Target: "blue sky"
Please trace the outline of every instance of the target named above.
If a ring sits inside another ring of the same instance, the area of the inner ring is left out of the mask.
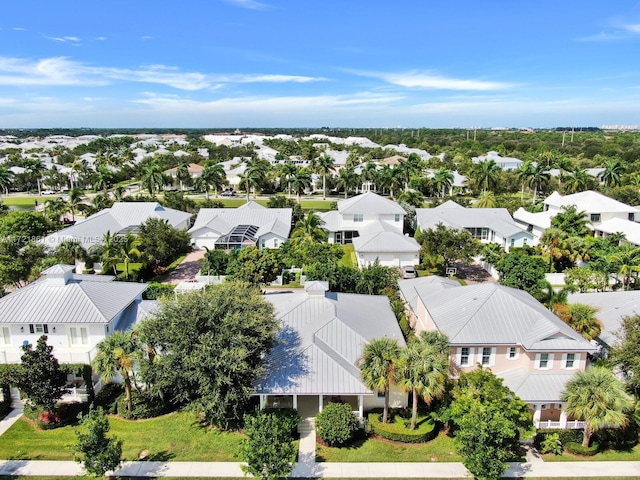
[[[13,127],[426,127],[500,127],[600,126],[604,124],[640,124],[640,2],[591,0],[463,0],[186,0],[178,1],[154,0],[22,0],[3,3],[0,21],[0,128]]]

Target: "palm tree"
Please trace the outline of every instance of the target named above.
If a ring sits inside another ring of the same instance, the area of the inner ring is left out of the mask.
[[[280,176],[280,182],[282,185],[282,179],[287,185],[287,195],[290,196],[291,194],[291,180],[295,174],[298,168],[294,163],[288,160],[280,166],[279,172]]]
[[[9,191],[9,187],[12,185],[14,173],[5,167],[0,167],[0,206],[2,203],[2,190],[4,190],[4,193],[8,195]]]
[[[291,188],[295,191],[297,195],[297,200],[299,204],[301,197],[305,190],[310,188],[312,183],[311,174],[308,169],[297,166],[296,170],[291,177],[290,182]]]
[[[57,245],[53,253],[53,255],[59,263],[74,265],[77,259],[84,261],[88,258],[87,251],[82,247],[81,243],[75,240],[65,240]]]
[[[565,182],[564,186],[567,193],[575,193],[584,191],[589,189],[593,181],[592,177],[587,173],[586,169],[577,168],[570,174],[565,177]]]
[[[157,159],[154,159],[142,167],[142,170],[140,176],[141,185],[148,190],[151,196],[155,196],[156,189],[160,189],[167,184],[167,180]]]
[[[412,176],[420,173],[422,169],[422,159],[416,153],[412,153],[408,155],[407,160],[401,160],[398,166],[402,176],[405,183],[405,191],[408,191],[410,181]]]
[[[501,172],[501,168],[496,163],[494,159],[480,161],[475,167],[474,172],[475,179],[478,185],[482,185],[484,191],[494,188],[498,183]]]
[[[209,200],[209,186],[214,186],[215,196],[218,197],[218,192],[226,183],[226,174],[224,170],[224,166],[220,163],[217,163],[205,166],[199,179],[204,187],[206,199]]]
[[[293,230],[291,237],[294,242],[311,243],[319,243],[327,241],[327,234],[322,228],[324,222],[316,212],[308,212],[302,219],[297,222]]]
[[[112,175],[108,168],[104,166],[98,166],[94,175],[93,187],[95,191],[102,190],[106,193],[111,183],[111,179]]]
[[[321,156],[317,157],[311,162],[311,166],[315,172],[322,175],[323,183],[323,200],[326,200],[326,175],[330,173],[334,170],[335,166],[335,162],[333,158],[324,152]]]
[[[542,294],[542,303],[552,312],[557,315],[559,312],[559,306],[563,306],[567,304],[568,298],[568,294],[572,292],[574,289],[565,287],[557,291],[555,290],[550,282],[544,281],[541,286]]]
[[[25,167],[30,176],[35,177],[37,185],[38,190],[38,194],[41,195],[41,181],[42,175],[45,169],[44,165],[40,159],[29,159],[26,163]]]
[[[337,188],[344,190],[344,195],[345,199],[347,198],[349,191],[353,191],[354,188],[357,187],[359,181],[359,177],[352,168],[343,168],[339,171],[336,184]]]
[[[559,176],[558,178],[561,186],[563,181],[565,172],[574,172],[575,166],[571,160],[565,157],[560,157],[555,160],[555,162],[553,166],[559,170]]]
[[[533,187],[534,192],[533,197],[533,202],[535,205],[538,190],[547,182],[549,181],[550,177],[548,166],[543,164],[540,162],[531,169],[529,179],[530,183]]]
[[[529,184],[529,180],[532,174],[533,168],[534,168],[532,160],[525,160],[515,171],[516,175],[518,179],[521,183],[521,201],[524,202],[524,193],[525,185]]]
[[[446,167],[440,167],[434,172],[433,181],[434,185],[439,192],[441,197],[445,197],[445,190],[450,190],[453,184],[454,180],[454,174]]]
[[[75,214],[86,210],[87,206],[84,202],[85,202],[86,198],[81,189],[75,188],[70,190],[68,198],[66,202],[66,208],[65,213],[72,213],[72,220],[75,221]]]
[[[360,175],[363,180],[367,183],[367,191],[371,191],[371,185],[377,183],[378,175],[378,165],[372,161],[368,161],[362,169]]]
[[[114,275],[117,275],[118,251],[118,243],[119,239],[116,233],[112,234],[108,231],[102,236],[102,243],[99,247],[91,249],[90,253],[97,255],[99,255],[102,266],[102,270],[103,272],[111,268],[113,268]]]
[[[424,203],[424,196],[419,191],[413,190],[409,190],[403,192],[398,198],[399,201],[406,203],[413,206],[417,208],[421,208]]]
[[[624,383],[617,378],[613,372],[605,367],[589,366],[586,371],[577,373],[572,379],[568,381],[562,394],[562,401],[567,403],[565,410],[568,415],[585,422],[582,445],[588,448],[592,434],[604,428],[619,428],[627,425],[629,420],[627,413],[632,409],[635,403],[632,397],[626,392]]]
[[[139,241],[131,232],[127,232],[126,235],[117,237],[116,250],[117,259],[123,262],[125,270],[125,279],[129,280],[129,265],[141,258],[142,254],[138,249]]]
[[[405,349],[401,350],[396,371],[396,383],[405,391],[412,391],[412,412],[411,429],[415,430],[417,425],[418,399],[419,395],[429,406],[434,399],[441,398],[445,393],[449,370],[448,353],[449,346],[447,337],[439,332],[422,332],[421,336],[412,338]]]
[[[400,353],[400,349],[396,340],[384,337],[384,338],[373,339],[364,347],[362,355],[359,361],[359,366],[361,373],[361,378],[368,389],[384,394],[385,398],[382,423],[387,423],[388,417],[390,385],[395,377],[395,369]]]
[[[478,196],[477,200],[473,205],[474,208],[495,208],[497,204],[496,198],[494,192],[490,191],[482,191]]]
[[[621,185],[622,177],[624,170],[622,163],[617,159],[611,159],[604,162],[604,166],[605,170],[602,172],[601,177],[602,182],[604,183],[607,189]]]
[[[54,197],[56,198],[51,198],[45,201],[45,213],[47,217],[51,220],[55,222],[60,222],[61,218],[67,211],[67,206],[65,201],[60,197]]]
[[[568,315],[565,322],[574,330],[582,335],[586,340],[590,341],[599,336],[602,330],[602,325],[596,316],[597,310],[592,306],[585,304],[576,303],[568,306]]]
[[[94,370],[104,381],[109,382],[117,371],[121,375],[124,381],[127,405],[129,412],[133,410],[132,391],[132,383],[133,371],[136,355],[139,350],[139,345],[135,338],[130,331],[116,330],[97,345],[98,352],[92,363]]]
[[[608,256],[608,259],[618,267],[618,274],[623,277],[623,288],[626,290],[630,288],[632,277],[636,276],[635,274],[640,271],[640,247],[635,246],[628,243],[623,243],[616,251]]]
[[[256,189],[263,183],[266,177],[267,169],[266,165],[261,161],[252,159],[247,162],[247,167],[245,171],[241,176],[240,182],[245,185],[246,195],[246,199],[248,203],[251,188]]]
[[[176,178],[179,182],[180,186],[180,190],[183,191],[184,189],[184,184],[190,181],[191,177],[189,171],[187,162],[181,162],[177,165],[175,175],[176,173]]]

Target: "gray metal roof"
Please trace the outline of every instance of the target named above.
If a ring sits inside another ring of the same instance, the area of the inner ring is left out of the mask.
[[[414,238],[405,236],[397,231],[382,231],[367,235],[362,235],[352,240],[356,253],[418,253],[420,250],[420,246]]]
[[[256,384],[257,392],[271,394],[371,394],[360,379],[357,364],[365,344],[374,338],[383,337],[396,338],[401,346],[405,343],[387,297],[350,294],[328,293],[324,296],[312,295],[300,291],[268,294],[264,297],[273,303],[282,325],[275,347],[267,357],[266,372]]]
[[[526,350],[546,351],[595,351],[591,344],[526,292],[494,283],[483,283],[464,287],[443,289],[433,292],[424,293],[417,291],[418,295],[439,330],[447,335],[452,345],[522,345]]]
[[[550,373],[541,373],[543,374],[530,373],[523,369],[515,369],[497,374],[499,377],[503,378],[504,385],[511,389],[516,395],[524,401],[530,403],[560,403],[562,394],[566,384],[576,373],[564,373],[560,374]]]
[[[571,304],[579,303],[590,305],[597,309],[596,317],[602,323],[602,331],[599,337],[601,341],[610,346],[614,345],[618,340],[615,333],[620,329],[622,317],[640,314],[640,291],[634,291],[599,292],[589,293],[578,293],[570,294],[567,301]]]
[[[428,296],[431,293],[448,288],[461,287],[458,281],[448,278],[436,276],[428,276],[409,279],[400,279],[398,283],[401,294],[405,301],[413,312],[417,315],[417,306],[419,298]]]
[[[380,215],[387,214],[400,214],[405,215],[406,211],[399,205],[395,202],[372,192],[368,192],[363,194],[358,195],[346,200],[342,200],[338,202],[338,212],[341,214],[352,214],[356,213],[365,214],[376,214]]]
[[[444,224],[451,227],[460,229],[465,228],[488,228],[498,233],[502,236],[506,238],[527,232],[513,220],[507,209],[503,208],[465,208],[452,201],[448,201],[437,207],[433,208],[420,208],[416,209],[416,214],[417,224],[422,230],[434,228],[440,223]]]
[[[0,299],[0,323],[106,323],[110,321],[139,297],[146,288],[146,284],[98,280],[94,281],[87,279],[88,275],[77,276],[73,275],[65,284],[61,284],[57,279],[42,277],[36,281],[5,296]]]

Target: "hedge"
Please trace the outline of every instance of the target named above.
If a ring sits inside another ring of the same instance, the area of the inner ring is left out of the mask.
[[[143,298],[146,300],[156,300],[162,296],[173,295],[176,285],[172,284],[166,284],[151,282],[147,283],[147,288],[143,294]]]
[[[2,400],[0,400],[0,417],[1,419],[9,409],[11,405],[11,399],[10,388],[8,384],[0,384],[0,389],[2,392]]]
[[[566,450],[570,453],[577,455],[584,456],[593,456],[599,452],[599,444],[594,441],[590,447],[584,447],[581,443],[573,442],[568,442],[564,445]]]
[[[423,418],[421,422],[420,418],[417,430],[410,430],[405,424],[405,420],[399,416],[395,417],[395,421],[385,424],[381,422],[379,413],[371,413],[368,417],[368,421],[371,428],[377,435],[386,439],[406,443],[422,443],[427,442],[435,438],[439,434],[435,424],[431,418]]]

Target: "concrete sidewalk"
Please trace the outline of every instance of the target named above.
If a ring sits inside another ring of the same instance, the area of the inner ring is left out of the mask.
[[[469,476],[462,463],[298,463],[291,476],[301,478],[464,478]],[[569,478],[592,477],[640,477],[640,462],[590,462],[568,462],[511,464],[504,476],[509,478],[532,477],[565,477]],[[233,477],[240,478],[244,476],[239,463],[235,462],[125,462],[117,472],[117,476],[146,477]],[[79,464],[69,461],[36,461],[13,460],[0,462],[0,475],[21,476],[82,476],[83,471]]]

